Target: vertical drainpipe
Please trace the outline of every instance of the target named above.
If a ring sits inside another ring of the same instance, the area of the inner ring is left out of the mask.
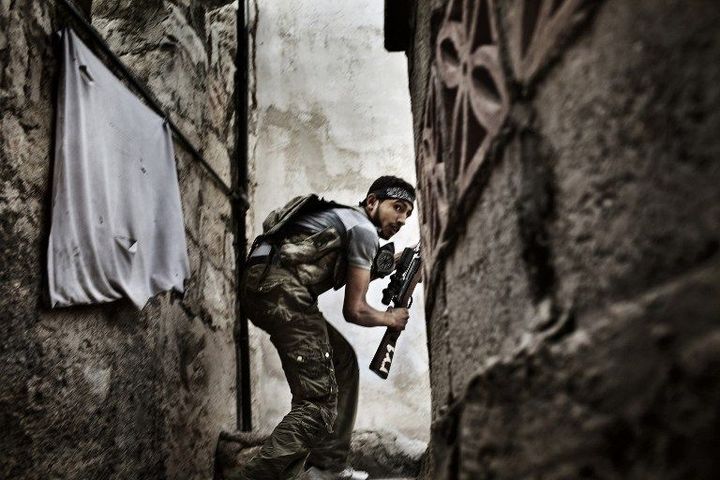
[[[239,286],[244,268],[247,244],[246,233],[246,213],[249,206],[247,193],[248,157],[248,70],[249,66],[248,55],[248,46],[249,36],[246,0],[239,0],[237,12],[237,49],[235,63],[235,113],[236,131],[235,160],[233,164],[233,215],[235,231],[236,283],[237,287],[236,318],[234,329],[234,336],[236,352],[236,398],[237,428],[241,431],[252,431],[250,378],[248,321],[242,310],[239,298]]]

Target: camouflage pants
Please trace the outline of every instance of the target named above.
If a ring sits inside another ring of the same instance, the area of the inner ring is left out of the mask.
[[[247,268],[241,289],[244,311],[255,325],[270,334],[270,339],[280,355],[282,366],[292,394],[291,410],[276,427],[259,452],[241,471],[241,478],[247,480],[289,480],[301,473],[305,464],[331,469],[345,466],[350,446],[350,439],[356,415],[359,379],[358,363],[354,350],[344,337],[327,322],[318,308],[316,300],[292,273],[281,267],[273,265],[265,272],[265,265],[259,264]]]

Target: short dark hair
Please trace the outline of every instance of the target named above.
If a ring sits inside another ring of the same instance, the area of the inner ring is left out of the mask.
[[[366,206],[367,202],[367,197],[371,194],[379,194],[377,193],[392,188],[399,188],[408,192],[413,199],[416,197],[415,188],[409,183],[403,179],[392,175],[386,175],[378,178],[372,183],[366,195],[366,198],[360,202],[360,206]],[[377,196],[381,200],[392,197],[385,197]]]

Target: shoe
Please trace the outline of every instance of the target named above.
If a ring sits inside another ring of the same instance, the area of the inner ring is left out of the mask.
[[[337,475],[337,480],[368,480],[369,476],[368,472],[356,470],[351,467],[347,467]]]
[[[367,472],[355,470],[351,467],[347,467],[341,471],[337,471],[323,470],[316,467],[311,467],[298,477],[297,480],[366,480],[370,477]]]

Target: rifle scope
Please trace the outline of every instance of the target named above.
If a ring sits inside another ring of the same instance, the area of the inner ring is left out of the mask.
[[[389,305],[393,298],[399,294],[401,289],[404,276],[409,268],[415,253],[412,248],[405,248],[396,266],[395,272],[390,277],[390,281],[387,287],[382,292],[383,295],[381,300],[384,305]]]

